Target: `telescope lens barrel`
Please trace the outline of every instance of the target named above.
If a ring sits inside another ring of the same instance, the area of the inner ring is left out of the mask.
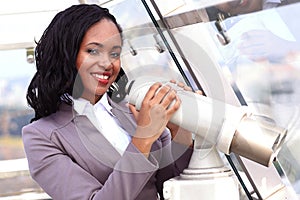
[[[269,166],[274,160],[277,155],[280,148],[287,134],[287,130],[279,127],[274,124],[265,122],[248,117],[245,117],[241,122],[238,127],[235,133],[231,144],[230,151],[249,159],[261,164],[265,166]]]

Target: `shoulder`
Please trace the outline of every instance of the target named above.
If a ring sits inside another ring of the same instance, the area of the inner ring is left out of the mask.
[[[30,132],[40,132],[49,137],[53,131],[54,130],[65,126],[71,122],[75,115],[73,108],[71,106],[64,103],[60,107],[60,108],[57,112],[33,122],[27,125],[22,128],[22,133],[23,135]]]

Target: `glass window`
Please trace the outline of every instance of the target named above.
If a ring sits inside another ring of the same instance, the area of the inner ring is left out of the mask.
[[[28,170],[28,166],[23,146],[21,135],[21,130],[24,125],[28,124],[33,115],[33,110],[27,106],[26,97],[26,93],[28,85],[35,71],[35,66],[33,62],[33,49],[35,45],[35,40],[38,40],[42,33],[53,17],[58,11],[65,8],[73,3],[78,4],[77,0],[66,1],[54,0],[49,1],[29,0],[24,1],[20,0],[5,1],[0,0],[0,72],[0,161],[0,199],[50,199],[31,178]]]
[[[34,64],[26,62],[26,49],[19,49],[17,50],[0,51],[0,68],[1,72],[0,77],[0,92],[1,96],[0,105],[1,121],[0,128],[1,141],[0,150],[0,159],[3,160],[24,158],[25,156],[23,149],[21,138],[21,130],[23,126],[29,122],[32,117],[33,112],[28,108],[26,101],[26,90],[29,82],[35,71]]]
[[[300,30],[296,20],[299,16],[300,4],[293,0],[287,0],[281,5],[274,4],[274,1],[247,0],[241,1],[211,0],[200,1],[194,0],[143,0],[139,1],[127,0],[102,1],[98,0],[74,0],[70,1],[52,0],[48,1],[32,0],[12,0],[8,1],[0,0],[0,97],[0,185],[9,185],[9,187],[0,187],[0,197],[16,196],[31,193],[41,195],[35,198],[44,199],[48,198],[30,177],[23,147],[21,135],[21,128],[29,122],[33,115],[33,111],[26,104],[26,89],[35,71],[30,54],[37,40],[56,13],[72,4],[85,3],[97,3],[109,8],[116,17],[124,30],[124,45],[122,55],[122,66],[130,79],[143,74],[179,79],[189,84],[195,89],[203,89],[207,96],[233,103],[246,104],[254,110],[256,115],[263,119],[287,129],[288,134],[278,155],[278,160],[274,162],[272,166],[285,183],[291,184],[296,192],[300,194],[300,176],[299,143],[300,91],[298,85],[300,81],[300,47],[299,42]],[[262,179],[262,175],[268,176],[269,171],[238,157],[232,156],[227,158],[234,169],[246,171],[248,177],[242,177],[241,183],[246,193],[258,189],[257,194],[262,196],[267,194],[259,190],[278,189],[271,181],[266,186]],[[252,185],[248,184],[247,179],[251,181]],[[290,2],[294,4],[285,5]]]
[[[236,162],[234,156],[230,157],[238,169],[240,163],[245,170],[249,180],[254,184],[249,188],[249,192],[253,193],[253,187],[260,199],[265,197],[281,183],[275,178],[278,174],[286,184],[286,177],[288,181],[287,187],[291,183],[295,192],[300,193],[299,180],[300,161],[296,155],[299,155],[299,132],[300,128],[299,113],[300,92],[297,86],[300,80],[300,66],[299,57],[300,53],[299,36],[299,28],[294,19],[298,18],[300,7],[299,1],[292,0],[282,1],[220,1],[203,1],[187,0],[170,12],[166,12],[161,0],[151,1],[145,1],[151,14],[161,27],[167,28],[169,32],[175,38],[170,43],[178,43],[177,48],[183,50],[181,56],[187,60],[190,67],[188,72],[194,73],[207,95],[235,105],[234,97],[238,98],[239,104],[248,105],[257,118],[273,123],[280,127],[288,130],[287,135],[282,145],[276,160],[270,168],[266,170],[255,165],[242,158],[241,162]],[[227,81],[223,82],[217,74],[220,70]],[[230,95],[230,89],[226,86],[228,82],[235,95]],[[262,184],[263,178],[270,184],[266,187]]]

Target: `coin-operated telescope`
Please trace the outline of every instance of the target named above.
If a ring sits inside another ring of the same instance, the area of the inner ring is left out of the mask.
[[[191,187],[199,187],[198,191],[204,199],[221,199],[222,195],[226,195],[226,199],[238,199],[238,191],[235,180],[233,181],[231,169],[225,167],[218,151],[228,154],[232,152],[268,167],[276,157],[287,133],[287,131],[271,123],[256,119],[247,106],[235,106],[204,96],[195,93],[191,91],[187,91],[168,80],[156,77],[148,76],[142,76],[132,81],[127,85],[126,89],[129,96],[129,103],[134,104],[138,110],[150,86],[156,82],[160,82],[171,86],[177,93],[182,102],[180,107],[171,118],[170,121],[195,134],[195,141],[194,152],[191,158],[188,168],[184,170],[180,177],[167,181],[164,185],[164,199],[183,199],[179,194],[174,197],[170,197],[170,190],[179,192],[183,190],[188,190],[189,183]],[[187,199],[193,199],[190,195]],[[196,178],[199,182],[194,182]],[[217,198],[216,194],[221,195]],[[220,189],[226,193],[220,192]]]

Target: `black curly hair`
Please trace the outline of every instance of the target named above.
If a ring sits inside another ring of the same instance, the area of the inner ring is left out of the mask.
[[[72,100],[70,99],[70,95],[77,99],[81,94],[83,88],[78,87],[76,60],[80,45],[85,34],[90,27],[104,18],[112,21],[118,29],[122,38],[122,30],[120,26],[113,15],[109,13],[108,8],[103,8],[97,5],[81,4],[77,5],[74,5],[58,13],[51,22],[44,32],[35,49],[36,66],[37,70],[29,85],[26,97],[29,106],[33,108],[35,112],[35,115],[31,122],[56,112],[63,101],[64,102],[72,106]],[[121,68],[119,75],[124,75],[124,72]],[[75,80],[76,80],[76,88],[73,88]],[[119,76],[116,81],[120,80]],[[81,84],[78,84],[82,86],[82,83],[80,79]]]

